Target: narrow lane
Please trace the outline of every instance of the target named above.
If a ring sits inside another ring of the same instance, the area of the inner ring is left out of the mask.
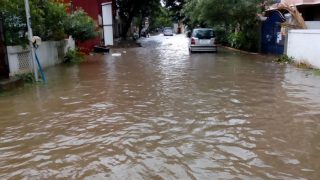
[[[314,75],[311,71],[272,63],[269,58],[220,49],[217,54],[205,53],[188,54],[187,39],[182,35],[167,38],[159,35],[141,41],[143,47],[139,48],[112,50],[123,56],[99,55],[89,56],[88,61],[78,66],[58,66],[47,70],[49,86],[27,87],[16,91],[14,95],[0,97],[0,179],[36,179],[58,178],[75,179],[208,179],[216,178],[231,179],[237,178],[278,179],[317,179],[320,175],[320,76]]]

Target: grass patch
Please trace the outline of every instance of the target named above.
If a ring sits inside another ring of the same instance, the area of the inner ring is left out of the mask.
[[[16,77],[21,79],[25,82],[23,83],[31,84],[35,83],[35,79],[33,74],[31,73],[27,73],[23,74],[20,74],[16,75]]]
[[[307,63],[305,62],[307,61],[302,60],[299,62],[295,62],[295,59],[292,57],[290,57],[286,55],[282,55],[278,57],[273,61],[281,64],[293,64],[295,67],[303,69],[308,69],[313,71],[313,74],[320,76],[320,69],[316,69],[311,65]]]
[[[278,57],[273,61],[280,63],[285,63],[286,64],[293,63],[294,59],[293,57],[290,57],[286,55],[282,55]]]
[[[314,74],[320,76],[320,69],[315,69],[314,72]]]
[[[0,97],[3,97],[8,96],[9,93],[5,91],[0,90]]]
[[[306,63],[300,62],[296,63],[295,62],[295,66],[299,68],[308,69],[313,69],[312,66]]]

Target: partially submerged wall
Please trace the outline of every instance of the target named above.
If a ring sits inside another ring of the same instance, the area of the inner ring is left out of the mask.
[[[293,57],[297,63],[304,63],[310,65],[315,68],[319,68],[320,70],[320,30],[313,30],[307,29],[309,30],[290,30],[288,34],[288,41],[287,54],[289,57]]]
[[[44,68],[48,67],[61,63],[65,55],[69,48],[74,50],[75,46],[75,45],[74,41],[70,38],[62,41],[54,41],[42,42],[42,43],[36,51],[37,55],[42,66]],[[8,59],[10,72],[10,76],[13,76],[19,74],[32,72],[32,65],[30,49],[29,48],[25,48],[21,46],[8,46],[7,49],[8,55]]]

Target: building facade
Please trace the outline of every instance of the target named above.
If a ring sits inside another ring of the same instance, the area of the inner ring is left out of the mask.
[[[94,46],[100,45],[104,45],[104,37],[107,36],[103,33],[105,33],[103,29],[103,18],[102,5],[112,3],[112,19],[114,19],[116,14],[115,10],[114,6],[115,8],[114,0],[64,0],[64,3],[66,3],[69,12],[72,13],[74,10],[82,8],[96,23],[99,27],[99,35],[97,38],[93,39],[83,42],[79,42],[77,43],[78,47],[84,51],[90,51],[92,50]]]

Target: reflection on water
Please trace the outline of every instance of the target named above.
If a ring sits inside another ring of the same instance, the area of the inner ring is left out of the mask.
[[[97,55],[88,57],[89,61],[78,66],[68,67],[62,66],[48,69],[49,86],[27,87],[17,91],[14,95],[0,98],[0,179],[18,178],[36,179],[56,178],[77,179],[210,179],[215,178],[232,179],[236,178],[247,179],[257,178],[266,179],[317,179],[320,175],[320,122],[320,78],[295,68],[270,63],[270,59],[257,55],[250,55],[220,49],[218,54],[199,53],[189,55],[187,48],[187,39],[182,36],[167,37],[157,36],[142,42],[144,48],[129,49],[124,52],[120,49],[113,51],[122,53],[122,57],[113,57],[109,55]]]

